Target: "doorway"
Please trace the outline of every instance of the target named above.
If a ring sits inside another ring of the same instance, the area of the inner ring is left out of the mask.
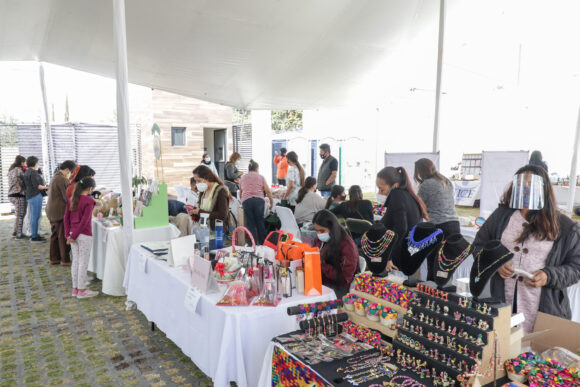
[[[277,185],[277,176],[276,178],[277,171],[277,167],[274,163],[273,161],[276,153],[277,151],[280,155],[280,149],[287,146],[287,141],[285,140],[273,140],[272,143],[272,152],[271,156],[272,164],[272,182]]]
[[[227,129],[204,128],[204,151],[209,154],[213,161],[218,172],[219,177],[223,180],[224,176],[225,164],[227,160]]]

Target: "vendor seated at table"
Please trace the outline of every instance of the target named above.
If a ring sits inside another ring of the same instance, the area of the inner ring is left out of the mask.
[[[179,213],[187,214],[186,205],[194,207],[198,205],[198,194],[195,179],[191,176],[190,183],[190,190],[186,190],[185,196],[179,198],[183,200],[177,200],[174,195],[172,198],[171,195],[168,201],[169,216],[178,216]]]
[[[193,177],[196,183],[196,187],[199,194],[199,207],[188,208],[189,215],[198,215],[201,213],[209,213],[210,226],[212,230],[215,230],[215,220],[219,219],[223,221],[224,231],[229,230],[228,224],[229,204],[231,197],[229,190],[219,178],[206,166],[200,165],[193,170]]]
[[[358,266],[359,256],[357,248],[354,242],[345,229],[340,225],[336,216],[327,210],[321,210],[315,214],[312,221],[317,234],[317,240],[314,245],[320,248],[322,283],[334,290],[339,299],[348,292]]]
[[[297,204],[294,213],[297,223],[300,227],[304,222],[308,222],[312,221],[314,215],[319,211],[326,208],[326,200],[316,193],[317,183],[316,179],[313,177],[307,177],[304,184],[300,189],[296,201]]]
[[[336,186],[333,186],[330,192],[330,196],[328,197],[325,209],[331,210],[331,211],[337,207],[343,202],[344,202],[346,198],[345,189],[343,186],[339,185],[334,185]]]
[[[366,220],[372,222],[374,221],[373,206],[369,200],[364,200],[362,191],[360,186],[354,185],[349,188],[349,200],[341,203],[333,209],[330,210],[338,217],[347,219],[348,218]]]

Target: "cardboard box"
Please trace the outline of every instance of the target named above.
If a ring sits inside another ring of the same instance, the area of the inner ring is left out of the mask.
[[[567,349],[575,353],[580,352],[580,324],[569,320],[564,319],[540,312],[539,311],[534,328],[534,332],[527,335],[522,338],[522,348],[529,347],[537,353],[541,353],[546,350],[555,346],[559,346]]]

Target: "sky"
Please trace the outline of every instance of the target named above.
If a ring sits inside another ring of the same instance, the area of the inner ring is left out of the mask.
[[[575,130],[578,121],[580,101],[580,24],[575,20],[580,12],[580,2],[561,0],[545,6],[545,2],[517,0],[505,2],[493,2],[451,1],[446,20],[440,123],[441,170],[446,173],[461,160],[462,153],[478,153],[484,150],[541,150],[551,171],[567,177],[570,169]],[[361,127],[346,126],[337,130],[334,136],[345,138],[352,136],[354,130],[358,135],[372,136],[379,130],[386,133],[384,142],[375,148],[375,152],[422,152],[431,150],[434,109],[437,30],[435,23],[408,37],[404,46],[396,50],[397,54],[369,71],[369,79],[376,79],[375,74],[385,74],[383,100],[376,106],[351,112],[349,122],[362,122]],[[68,95],[70,120],[97,123],[115,121],[115,85],[113,80],[50,64],[44,64],[49,110],[54,104],[55,122],[64,122],[65,101]],[[0,62],[0,118],[13,117],[21,122],[38,122],[43,113],[38,76],[38,64],[33,62]],[[130,98],[138,98],[148,90],[140,86],[130,85]]]

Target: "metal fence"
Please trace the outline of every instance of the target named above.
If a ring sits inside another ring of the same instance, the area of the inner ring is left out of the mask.
[[[65,160],[74,160],[81,165],[88,165],[95,170],[97,186],[120,191],[120,172],[117,127],[109,125],[80,123],[52,124],[50,136],[52,141],[48,141],[49,147],[49,160],[45,163],[42,152],[41,124],[0,125],[0,203],[8,202],[8,185],[7,172],[17,154],[27,157],[33,155],[38,157],[41,168],[49,168],[49,176],[57,168],[58,164]],[[139,125],[131,125],[132,143],[132,157],[133,175],[140,175],[142,167],[141,136],[141,129]]]

